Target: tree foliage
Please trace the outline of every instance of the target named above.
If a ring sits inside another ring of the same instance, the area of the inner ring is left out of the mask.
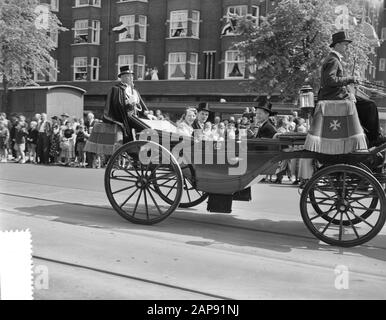
[[[0,74],[3,78],[4,88],[6,91],[8,85],[24,85],[31,82],[35,71],[39,72],[50,68],[51,57],[50,52],[55,49],[55,44],[50,36],[49,32],[58,32],[66,30],[61,24],[57,17],[52,13],[48,14],[48,29],[38,29],[35,23],[39,15],[34,11],[39,4],[39,0],[0,0]]]
[[[335,25],[336,18],[335,9],[338,1],[329,0],[317,1],[281,0],[274,11],[266,17],[261,17],[261,22],[259,26],[247,17],[239,19],[238,27],[242,38],[234,45],[245,57],[249,58],[255,70],[252,74],[255,79],[251,81],[251,89],[260,92],[266,92],[271,95],[280,92],[284,99],[295,100],[302,85],[307,80],[316,91],[319,87],[320,79],[320,67],[324,58],[330,50],[329,46],[332,34],[339,31]],[[356,25],[352,23],[348,32],[353,41],[346,59],[346,70],[351,73],[354,67],[359,72],[362,67],[367,66],[369,62],[368,55],[371,49],[370,42],[363,34],[361,24]],[[350,11],[350,16],[361,16],[361,9],[356,0],[343,0],[338,4],[346,4]]]

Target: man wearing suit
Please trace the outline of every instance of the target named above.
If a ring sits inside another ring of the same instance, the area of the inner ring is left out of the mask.
[[[354,84],[359,84],[361,80],[357,77],[345,77],[342,62],[349,44],[353,41],[348,39],[346,34],[344,31],[340,31],[332,35],[331,51],[324,61],[321,70],[321,86],[318,95],[318,100],[341,100],[348,99],[356,102],[356,107],[360,121],[369,141],[369,147],[376,146],[386,142],[386,138],[382,136],[379,124],[379,118],[377,106],[375,102],[362,96],[354,95],[353,90],[347,85]]]
[[[194,130],[198,129],[203,130],[205,122],[207,122],[210,112],[209,108],[209,104],[205,102],[200,102],[197,109],[197,117],[193,123],[192,126]]]
[[[258,104],[260,105],[254,108],[256,109],[254,122],[248,130],[247,133],[247,138],[273,138],[277,131],[275,127],[268,118],[276,114],[276,113],[272,111],[272,104],[267,101]]]

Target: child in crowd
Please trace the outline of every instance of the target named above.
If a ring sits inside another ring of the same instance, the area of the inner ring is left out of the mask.
[[[28,134],[26,138],[27,142],[27,147],[29,159],[28,161],[35,164],[36,162],[36,149],[38,136],[37,123],[36,121],[31,121],[30,123],[30,127],[28,130]]]
[[[8,153],[7,151],[9,140],[9,136],[10,136],[8,128],[6,126],[5,121],[1,120],[3,121],[0,121],[0,161],[3,162],[7,162]]]
[[[60,146],[61,150],[61,158],[64,158],[64,165],[69,166],[71,162],[75,155],[74,144],[74,130],[72,129],[72,125],[71,123],[67,123],[67,124],[64,128],[63,132],[63,136],[61,140]]]
[[[25,117],[23,116],[19,116],[19,120],[15,128],[15,143],[14,147],[17,153],[17,157],[16,161],[22,164],[26,163],[25,150],[26,138],[28,135],[27,125],[25,121]]]
[[[80,124],[77,128],[76,142],[77,150],[79,165],[81,167],[86,167],[86,153],[84,150],[85,145],[88,138],[89,138],[89,134],[85,131],[85,126]]]

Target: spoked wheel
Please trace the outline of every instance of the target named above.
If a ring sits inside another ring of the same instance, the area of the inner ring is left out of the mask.
[[[380,184],[372,174],[361,168],[349,165],[334,165],[325,168],[317,172],[304,187],[300,201],[300,206],[302,218],[308,229],[319,239],[329,244],[338,246],[347,247],[359,245],[368,241],[378,234],[385,222],[386,218],[385,206],[386,202],[385,194]]]
[[[108,199],[115,210],[124,218],[134,223],[150,225],[160,222],[169,216],[178,206],[181,199],[183,184],[183,177],[179,164],[172,154],[165,148],[155,143],[147,141],[134,141],[124,145],[116,151],[109,161],[105,174],[105,188]],[[161,190],[168,195],[169,202],[167,202],[160,196],[156,188]],[[171,188],[163,183],[168,180],[175,182],[175,187]]]
[[[193,185],[191,181],[194,173],[193,169],[190,165],[186,165],[181,167],[183,174],[183,190],[181,200],[179,207],[184,208],[188,208],[193,207],[201,203],[208,198],[208,194],[204,192],[197,190]],[[169,194],[168,194],[170,190],[165,194],[162,189],[155,185],[155,189],[159,192],[160,198],[161,196],[166,203],[171,203],[173,199],[169,199]],[[165,181],[164,184],[173,188],[176,188],[175,181],[171,180],[169,181]]]

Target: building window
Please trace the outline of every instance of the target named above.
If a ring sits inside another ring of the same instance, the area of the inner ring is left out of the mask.
[[[145,69],[145,56],[141,55],[138,55],[137,58],[137,78],[138,80],[142,80],[144,79]]]
[[[146,41],[147,25],[147,17],[142,15],[139,15],[139,32],[138,39],[144,41]]]
[[[44,72],[34,72],[34,81],[37,82],[45,82],[46,80],[46,76]]]
[[[95,57],[92,57],[91,60],[91,81],[98,81],[99,79],[99,67],[100,69],[99,62],[99,58]]]
[[[75,57],[74,60],[74,81],[83,81],[87,80],[87,74],[88,76],[87,67],[87,57]]]
[[[92,23],[92,43],[97,44],[101,43],[100,42],[100,21],[96,20],[93,20]]]
[[[74,42],[75,44],[84,43],[88,43],[88,36],[89,38],[88,31],[88,20],[77,20],[75,21],[74,34]]]
[[[124,66],[129,66],[130,69],[133,70],[134,62],[134,56],[132,55],[119,55],[118,58],[118,75],[120,72],[120,68]]]
[[[170,36],[171,38],[182,37],[186,37],[188,32],[188,11],[186,10],[182,10],[178,11],[171,11],[170,16]]]
[[[135,15],[129,15],[125,16],[121,16],[119,20],[126,26],[126,31],[122,33],[119,34],[119,41],[127,41],[134,40],[135,28]]]
[[[386,69],[386,58],[380,58],[379,63],[379,71],[384,72]]]
[[[242,78],[244,77],[245,67],[245,58],[240,55],[239,51],[235,51],[231,50],[225,52],[225,79]]]
[[[171,79],[185,79],[186,69],[186,53],[169,53],[168,70],[168,78]]]
[[[101,7],[101,1],[99,0],[76,0],[75,3],[75,7],[92,6]]]
[[[57,80],[58,70],[58,61],[55,59],[51,58],[50,61],[49,79],[49,81],[54,82],[58,81]]]
[[[215,77],[215,63],[216,51],[206,51],[208,52],[204,52],[204,79],[214,79]]]
[[[200,20],[200,12],[198,11],[194,11],[193,9],[192,14],[192,36],[198,38],[199,38],[199,34]]]
[[[51,11],[56,12],[60,11],[59,10],[59,0],[51,0],[50,5]]]
[[[237,23],[237,18],[242,16],[246,16],[247,14],[248,7],[246,5],[243,5],[239,6],[231,6],[227,8],[227,12],[225,18],[225,23],[222,29],[221,34],[222,35],[233,35],[237,34],[237,29],[236,31]]]
[[[381,31],[381,40],[386,40],[386,27],[383,27]]]
[[[190,67],[190,79],[197,79],[198,65],[198,54],[196,53],[190,53],[190,63],[189,61]]]
[[[258,6],[252,6],[252,15],[251,13],[252,18],[256,25],[259,25],[259,17],[260,7]]]

